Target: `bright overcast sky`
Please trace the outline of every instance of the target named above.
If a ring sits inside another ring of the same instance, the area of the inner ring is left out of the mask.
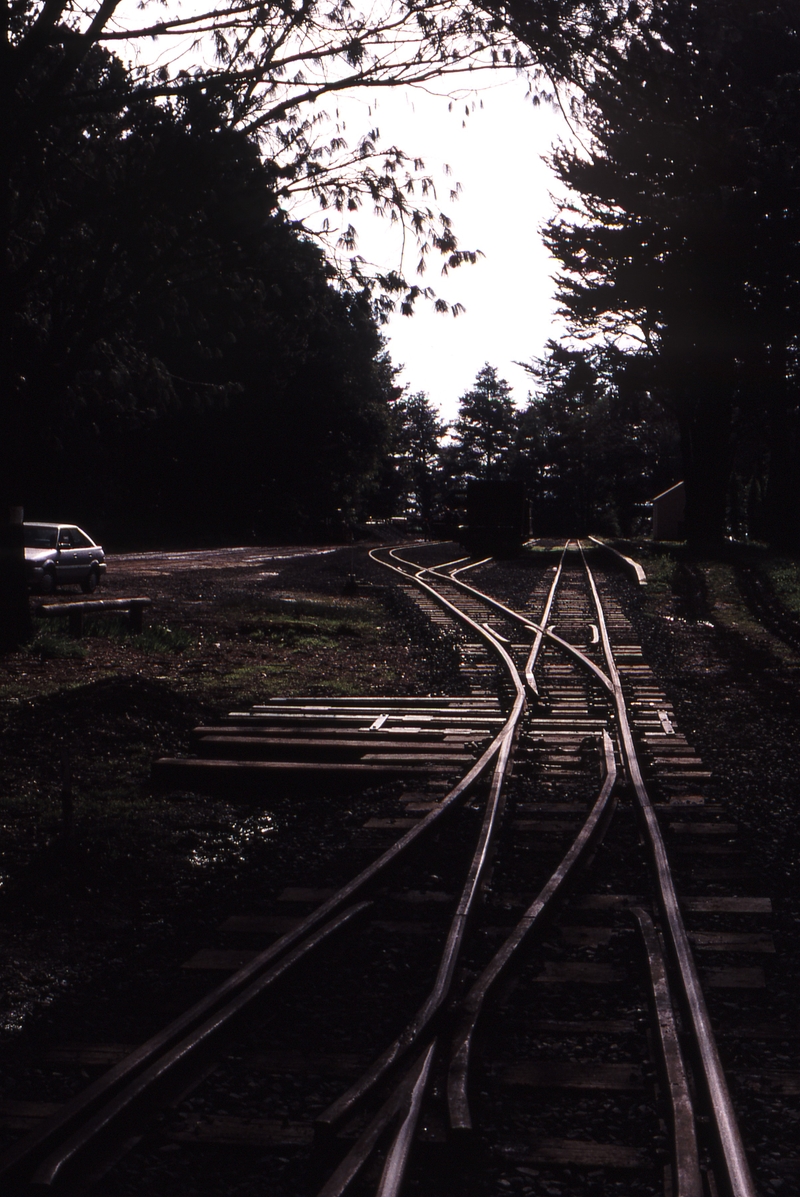
[[[529,379],[517,363],[540,354],[549,336],[558,337],[561,328],[554,314],[553,277],[555,265],[542,245],[540,227],[556,210],[551,194],[558,184],[543,161],[555,141],[570,134],[562,114],[545,104],[533,105],[526,80],[509,70],[475,72],[477,92],[460,92],[455,78],[423,87],[345,92],[322,99],[319,106],[340,126],[351,148],[368,130],[378,127],[381,147],[398,146],[413,158],[421,158],[437,186],[437,201],[421,201],[450,215],[460,248],[483,251],[476,266],[466,265],[442,278],[440,265],[431,255],[424,278],[414,276],[418,254],[409,236],[406,260],[402,261],[402,241],[387,222],[371,215],[365,205],[355,220],[359,237],[357,252],[384,270],[401,268],[409,282],[428,284],[449,304],[460,303],[466,310],[457,317],[435,313],[429,303],[419,300],[413,317],[393,316],[385,330],[393,362],[404,367],[398,381],[413,391],[424,390],[450,420],[457,414],[458,399],[472,384],[478,371],[488,360],[512,385],[515,402],[525,403]],[[317,230],[326,216],[333,223],[336,215],[305,202],[293,213]],[[148,52],[151,63],[160,59],[158,40]],[[175,65],[177,49],[171,42],[165,58]],[[462,189],[455,204],[448,195],[457,182]],[[187,56],[195,58],[197,50],[187,46]],[[123,0],[123,7],[133,6],[135,0]],[[142,53],[138,43],[132,55]]]
[[[399,381],[413,390],[425,390],[449,420],[456,414],[459,396],[470,387],[479,369],[488,361],[513,385],[515,401],[522,404],[527,396],[528,378],[516,363],[540,354],[548,337],[559,335],[553,300],[554,263],[541,243],[540,226],[555,211],[551,193],[557,184],[542,158],[566,128],[563,117],[544,104],[533,106],[523,78],[500,72],[497,86],[484,85],[478,95],[451,101],[418,89],[339,97],[338,110],[351,146],[369,127],[379,126],[382,145],[397,144],[410,155],[421,157],[437,184],[438,205],[452,217],[461,249],[480,249],[484,255],[475,266],[466,265],[442,278],[440,264],[431,257],[423,281],[450,303],[461,302],[467,311],[457,317],[436,313],[421,300],[413,317],[393,316],[386,330],[393,362],[404,365]],[[359,233],[358,252],[385,268],[400,266],[401,242],[385,222],[361,212],[355,222]],[[410,238],[404,272],[411,282],[417,256]],[[456,181],[462,185],[460,199],[451,204],[448,193]]]

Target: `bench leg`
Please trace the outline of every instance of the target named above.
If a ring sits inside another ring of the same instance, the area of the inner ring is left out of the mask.
[[[70,611],[68,615],[68,628],[70,636],[74,638],[81,638],[83,634],[83,613],[80,611]]]

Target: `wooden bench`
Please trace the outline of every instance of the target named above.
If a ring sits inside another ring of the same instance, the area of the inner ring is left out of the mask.
[[[36,609],[36,615],[43,618],[68,617],[69,634],[76,639],[83,635],[83,615],[128,612],[129,626],[132,633],[141,633],[143,624],[143,609],[151,605],[152,601],[148,596],[135,596],[126,598],[106,599],[94,599],[72,602],[40,604]]]

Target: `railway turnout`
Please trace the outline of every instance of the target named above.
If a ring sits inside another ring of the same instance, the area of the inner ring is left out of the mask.
[[[770,900],[752,889],[731,818],[702,792],[710,778],[646,661],[608,578],[576,541],[555,557],[504,579],[486,558],[435,562],[431,547],[373,550],[372,558],[460,647],[465,694],[444,697],[278,698],[195,729],[191,756],[155,762],[156,787],[237,794],[242,802],[262,802],[271,785],[291,785],[301,801],[343,801],[354,792],[375,796],[375,811],[353,831],[346,879],[302,877],[278,896],[279,911],[233,917],[220,930],[231,946],[198,952],[182,969],[196,978],[225,974],[149,1039],[111,1061],[111,1067],[9,1145],[0,1161],[6,1191],[156,1192],[166,1148],[172,1162],[164,1193],[196,1192],[235,1189],[237,1169],[254,1169],[270,1193],[470,1195],[497,1193],[662,1193],[669,1197],[753,1197],[756,1192],[717,1038],[740,1033],[725,1021],[725,993],[752,995],[756,1012],[766,984],[760,960],[775,953],[767,928]]]

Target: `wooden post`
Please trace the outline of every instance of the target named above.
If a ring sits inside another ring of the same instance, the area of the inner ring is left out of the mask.
[[[83,633],[83,612],[79,609],[74,610],[70,610],[68,614],[69,635],[74,638],[81,638]]]
[[[143,629],[143,612],[144,604],[135,602],[131,602],[129,610],[129,623],[132,634],[140,634]]]

